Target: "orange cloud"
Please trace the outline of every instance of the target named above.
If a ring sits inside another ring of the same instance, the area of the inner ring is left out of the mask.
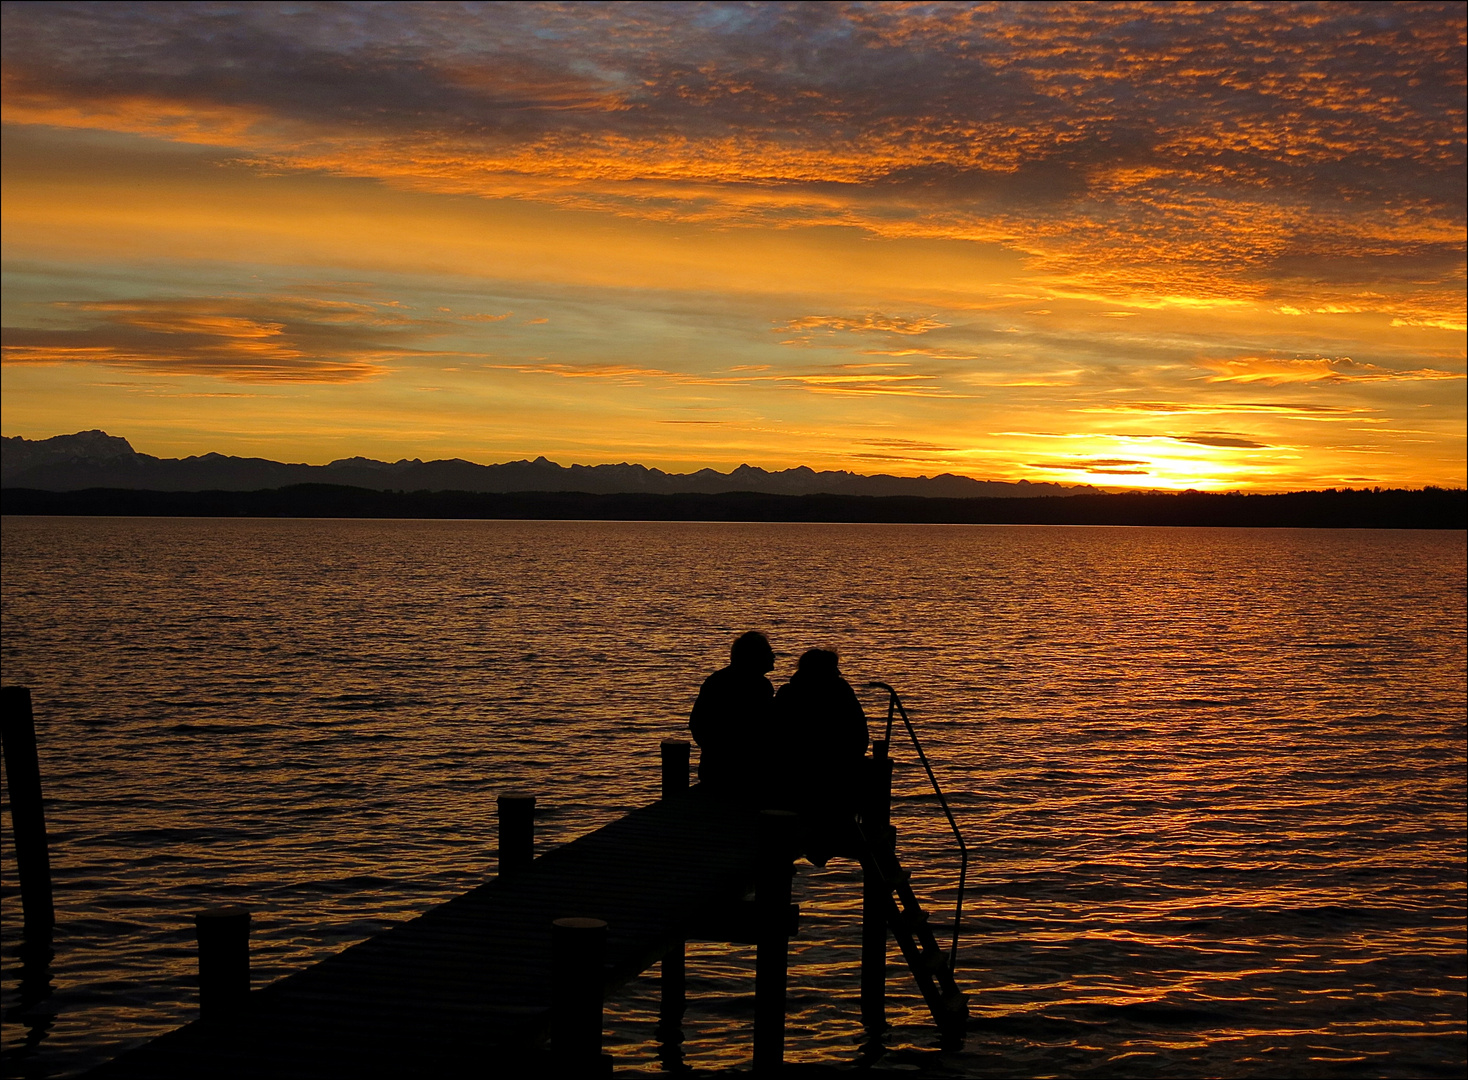
[[[1266,445],[1245,437],[1219,434],[1200,434],[1188,436],[1173,435],[1168,437],[1175,441],[1190,444],[1216,448],[1227,448],[1266,449]]]
[[[932,376],[925,374],[881,374],[872,373],[846,375],[806,374],[771,377],[771,381],[794,384],[816,393],[853,395],[906,397],[955,398],[965,397],[932,384]]]
[[[1211,414],[1239,414],[1258,413],[1267,415],[1319,422],[1346,422],[1364,423],[1377,422],[1368,415],[1374,410],[1366,407],[1327,406],[1301,402],[1223,402],[1123,401],[1085,407],[1077,411],[1086,413],[1121,414],[1160,416]]]
[[[932,359],[951,360],[973,360],[979,358],[974,354],[942,349],[914,347],[900,349],[886,350],[866,349],[861,351],[863,355],[876,355],[898,357],[920,356]]]
[[[926,374],[895,374],[878,371],[852,371],[861,368],[886,368],[894,365],[836,365],[819,373],[708,375],[618,364],[534,362],[514,364],[487,364],[488,368],[530,374],[542,374],[571,379],[594,379],[636,386],[652,380],[686,385],[712,387],[724,386],[786,385],[817,393],[868,395],[943,397],[960,397],[931,384],[933,376]],[[731,369],[738,371],[769,371],[768,364]]]
[[[1349,383],[1403,381],[1460,380],[1465,378],[1465,374],[1425,368],[1405,370],[1393,369],[1343,358],[1288,359],[1273,357],[1245,357],[1212,362],[1208,365],[1218,373],[1208,377],[1207,382],[1258,383],[1268,385],[1321,382],[1332,383]]]
[[[573,379],[601,379],[629,385],[638,385],[649,379],[688,381],[700,381],[696,377],[661,369],[636,367],[628,365],[593,363],[581,364],[549,362],[516,364],[489,364],[484,366],[491,369],[513,371],[526,374],[544,374]]]
[[[1145,460],[1113,458],[1092,458],[1027,463],[1030,468],[1052,471],[1080,472],[1101,475],[1142,476],[1150,474],[1152,462]]]
[[[6,365],[85,363],[129,368],[160,374],[204,375],[245,382],[351,382],[380,375],[390,360],[423,353],[401,339],[423,333],[424,325],[390,310],[392,306],[280,296],[260,298],[223,297],[59,303],[52,308],[90,326],[3,328],[3,360]]]
[[[932,317],[915,317],[887,316],[875,311],[859,318],[832,316],[808,316],[789,320],[774,327],[773,333],[808,333],[822,330],[833,333],[839,331],[862,333],[877,332],[893,333],[901,335],[921,335],[950,325]]]

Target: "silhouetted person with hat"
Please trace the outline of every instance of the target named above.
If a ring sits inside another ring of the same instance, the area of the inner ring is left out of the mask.
[[[731,663],[708,677],[703,683],[689,719],[690,730],[700,749],[698,773],[702,786],[721,794],[754,800],[763,796],[766,783],[765,763],[775,748],[771,746],[771,720],[774,689],[766,675],[774,666],[774,654],[765,635],[752,630],[738,637],[731,648]]]
[[[865,714],[850,684],[840,674],[836,652],[812,648],[801,656],[795,673],[775,697],[775,728],[788,748],[785,783],[789,800],[804,815],[808,859],[823,866],[832,849],[844,846],[852,832],[859,791],[861,763],[869,744]]]

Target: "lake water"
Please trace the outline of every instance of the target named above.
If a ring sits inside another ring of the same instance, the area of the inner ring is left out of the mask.
[[[1453,532],[570,522],[10,518],[3,522],[3,679],[34,690],[59,918],[49,998],[19,999],[18,913],[7,811],[3,986],[5,1076],[65,1076],[193,1017],[193,909],[213,900],[252,906],[255,985],[280,977],[493,875],[495,793],[512,788],[538,793],[540,841],[561,843],[657,797],[659,739],[682,736],[696,688],[745,628],[769,632],[784,676],[804,647],[835,647],[853,684],[881,678],[902,691],[974,852],[959,973],[975,1018],[963,1050],[943,1050],[894,948],[886,1051],[865,1043],[857,1010],[859,871],[841,860],[796,874],[803,932],[792,944],[790,1058],[971,1076],[1452,1076],[1465,1064],[1465,534]],[[752,1021],[752,948],[690,945],[685,1061],[700,1068],[748,1067]],[[957,864],[944,821],[900,743],[895,821],[918,891],[939,911],[951,904]],[[607,1005],[607,1044],[622,1070],[657,1070],[655,972]],[[882,715],[883,696],[863,691],[870,716]]]

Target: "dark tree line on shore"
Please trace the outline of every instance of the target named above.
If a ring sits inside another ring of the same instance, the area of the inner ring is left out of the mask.
[[[454,491],[382,491],[337,485],[303,484],[255,491],[166,492],[102,488],[63,493],[10,487],[0,498],[4,514],[134,516],[418,518],[751,521],[909,523],[1460,529],[1468,528],[1468,493],[1461,489],[1335,489],[1277,494],[1151,493],[1091,494],[1033,498],[932,498],[905,496],[781,495],[744,492],[717,494],[593,494],[574,492],[479,493]]]

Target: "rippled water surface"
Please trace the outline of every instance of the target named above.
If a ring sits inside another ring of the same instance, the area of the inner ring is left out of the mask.
[[[658,740],[681,735],[697,686],[743,629],[766,629],[787,673],[803,647],[834,646],[852,683],[881,678],[902,690],[975,853],[960,966],[975,1018],[963,1049],[942,1050],[893,949],[891,1028],[879,1045],[866,1041],[857,1018],[859,870],[842,860],[797,873],[803,932],[791,945],[791,1059],[978,1076],[1452,1076],[1465,1061],[1465,546],[1463,533],[745,524],[5,518],[3,529],[3,677],[34,689],[59,918],[48,998],[22,997],[8,812],[5,816],[4,1047],[7,1076],[66,1075],[191,1018],[195,1005],[191,910],[216,899],[250,904],[257,986],[464,890],[494,872],[494,794],[507,788],[537,792],[542,842],[566,841],[656,797]],[[753,1014],[752,949],[690,945],[686,1063],[701,1068],[747,1067]],[[918,889],[939,911],[952,901],[956,865],[941,816],[900,746],[895,819]],[[608,1005],[608,1044],[622,1070],[658,1069],[652,972]]]

